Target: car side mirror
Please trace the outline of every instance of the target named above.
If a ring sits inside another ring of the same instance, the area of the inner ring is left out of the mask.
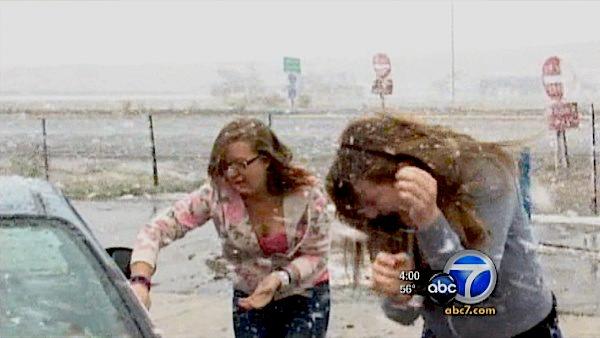
[[[131,274],[130,265],[131,258],[133,250],[131,248],[121,247],[113,247],[105,249],[109,255],[115,262],[121,271],[128,280]]]

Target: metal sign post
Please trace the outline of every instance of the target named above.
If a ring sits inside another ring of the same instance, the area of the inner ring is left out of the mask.
[[[386,54],[378,53],[373,56],[373,64],[374,70],[376,74],[376,78],[374,83],[372,87],[372,93],[379,95],[383,111],[385,111],[385,102],[384,95],[391,95],[393,90],[393,82],[391,76],[391,63],[389,58]]]
[[[288,98],[290,101],[290,111],[293,113],[295,109],[295,100],[298,95],[299,87],[299,78],[301,73],[300,58],[284,57],[284,71],[288,76],[288,83],[289,83],[287,88],[288,92]]]
[[[290,101],[291,111],[292,112],[294,112],[294,105],[295,99],[297,95],[297,81],[298,83],[297,74],[295,73],[288,73],[288,79],[289,83],[288,90],[288,97]]]
[[[558,57],[552,56],[545,61],[542,68],[542,82],[546,93],[552,102],[547,109],[550,128],[556,131],[555,154],[555,172],[557,172],[560,163],[564,161],[565,166],[569,169],[570,165],[568,151],[566,129],[578,127],[580,120],[580,116],[575,102],[563,102],[564,92],[564,86],[562,82],[561,61]]]

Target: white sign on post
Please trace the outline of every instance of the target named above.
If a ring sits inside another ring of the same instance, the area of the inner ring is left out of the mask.
[[[385,102],[384,95],[391,95],[393,90],[393,82],[391,76],[391,63],[389,58],[386,54],[378,53],[373,56],[373,65],[376,76],[376,78],[372,86],[372,93],[379,95],[381,102],[382,109],[385,111]]]

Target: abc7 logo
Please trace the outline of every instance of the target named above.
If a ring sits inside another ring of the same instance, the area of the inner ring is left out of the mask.
[[[438,304],[445,305],[455,299],[459,302],[466,304],[476,304],[481,302],[488,298],[494,290],[497,278],[497,272],[493,263],[489,257],[479,251],[473,250],[464,250],[451,257],[446,264],[443,273],[436,274],[431,278],[427,287],[427,292],[431,299]]]

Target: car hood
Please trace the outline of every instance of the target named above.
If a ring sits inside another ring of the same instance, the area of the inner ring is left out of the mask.
[[[30,178],[26,178],[18,176],[0,176],[0,215],[24,215],[39,216],[56,217],[64,219],[74,225],[87,229],[87,226],[60,191],[48,182],[40,179]]]

